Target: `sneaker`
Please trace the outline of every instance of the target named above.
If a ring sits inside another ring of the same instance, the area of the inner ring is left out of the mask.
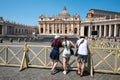
[[[63,71],[63,75],[64,73],[66,76],[67,72],[68,71]]]
[[[53,70],[51,70],[51,75],[53,75],[57,73],[57,70],[55,69]]]

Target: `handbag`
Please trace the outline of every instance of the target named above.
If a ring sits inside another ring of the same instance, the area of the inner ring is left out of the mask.
[[[73,55],[74,55],[74,52],[72,48],[70,48],[70,54]]]
[[[78,54],[78,49],[79,47],[84,41],[84,38],[79,44],[79,45],[76,49],[75,52],[75,54],[73,55],[77,56]]]

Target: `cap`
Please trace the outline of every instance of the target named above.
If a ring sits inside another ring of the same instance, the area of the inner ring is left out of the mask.
[[[60,36],[59,35],[55,35],[55,39],[58,39]]]

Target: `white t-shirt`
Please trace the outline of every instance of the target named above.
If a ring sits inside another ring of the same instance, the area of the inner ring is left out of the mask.
[[[86,39],[82,38],[81,39],[77,40],[76,45],[78,46],[78,54],[80,54],[80,55],[88,55],[88,43]],[[82,44],[81,41],[83,41]],[[79,46],[79,44],[81,45]],[[84,41],[83,40],[84,40]],[[81,44],[80,43],[81,43]]]

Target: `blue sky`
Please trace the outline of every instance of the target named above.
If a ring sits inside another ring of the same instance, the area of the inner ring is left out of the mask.
[[[46,16],[55,16],[59,14],[63,9],[63,8],[65,5],[67,9],[70,14],[72,15],[76,14],[76,13],[80,15],[81,19],[84,20],[86,15],[90,9],[95,9],[106,10],[120,12],[120,0],[0,0],[0,16],[1,16],[5,19],[3,20],[8,20],[17,22],[17,23],[30,25],[37,26],[38,24],[38,17],[42,14]]]

